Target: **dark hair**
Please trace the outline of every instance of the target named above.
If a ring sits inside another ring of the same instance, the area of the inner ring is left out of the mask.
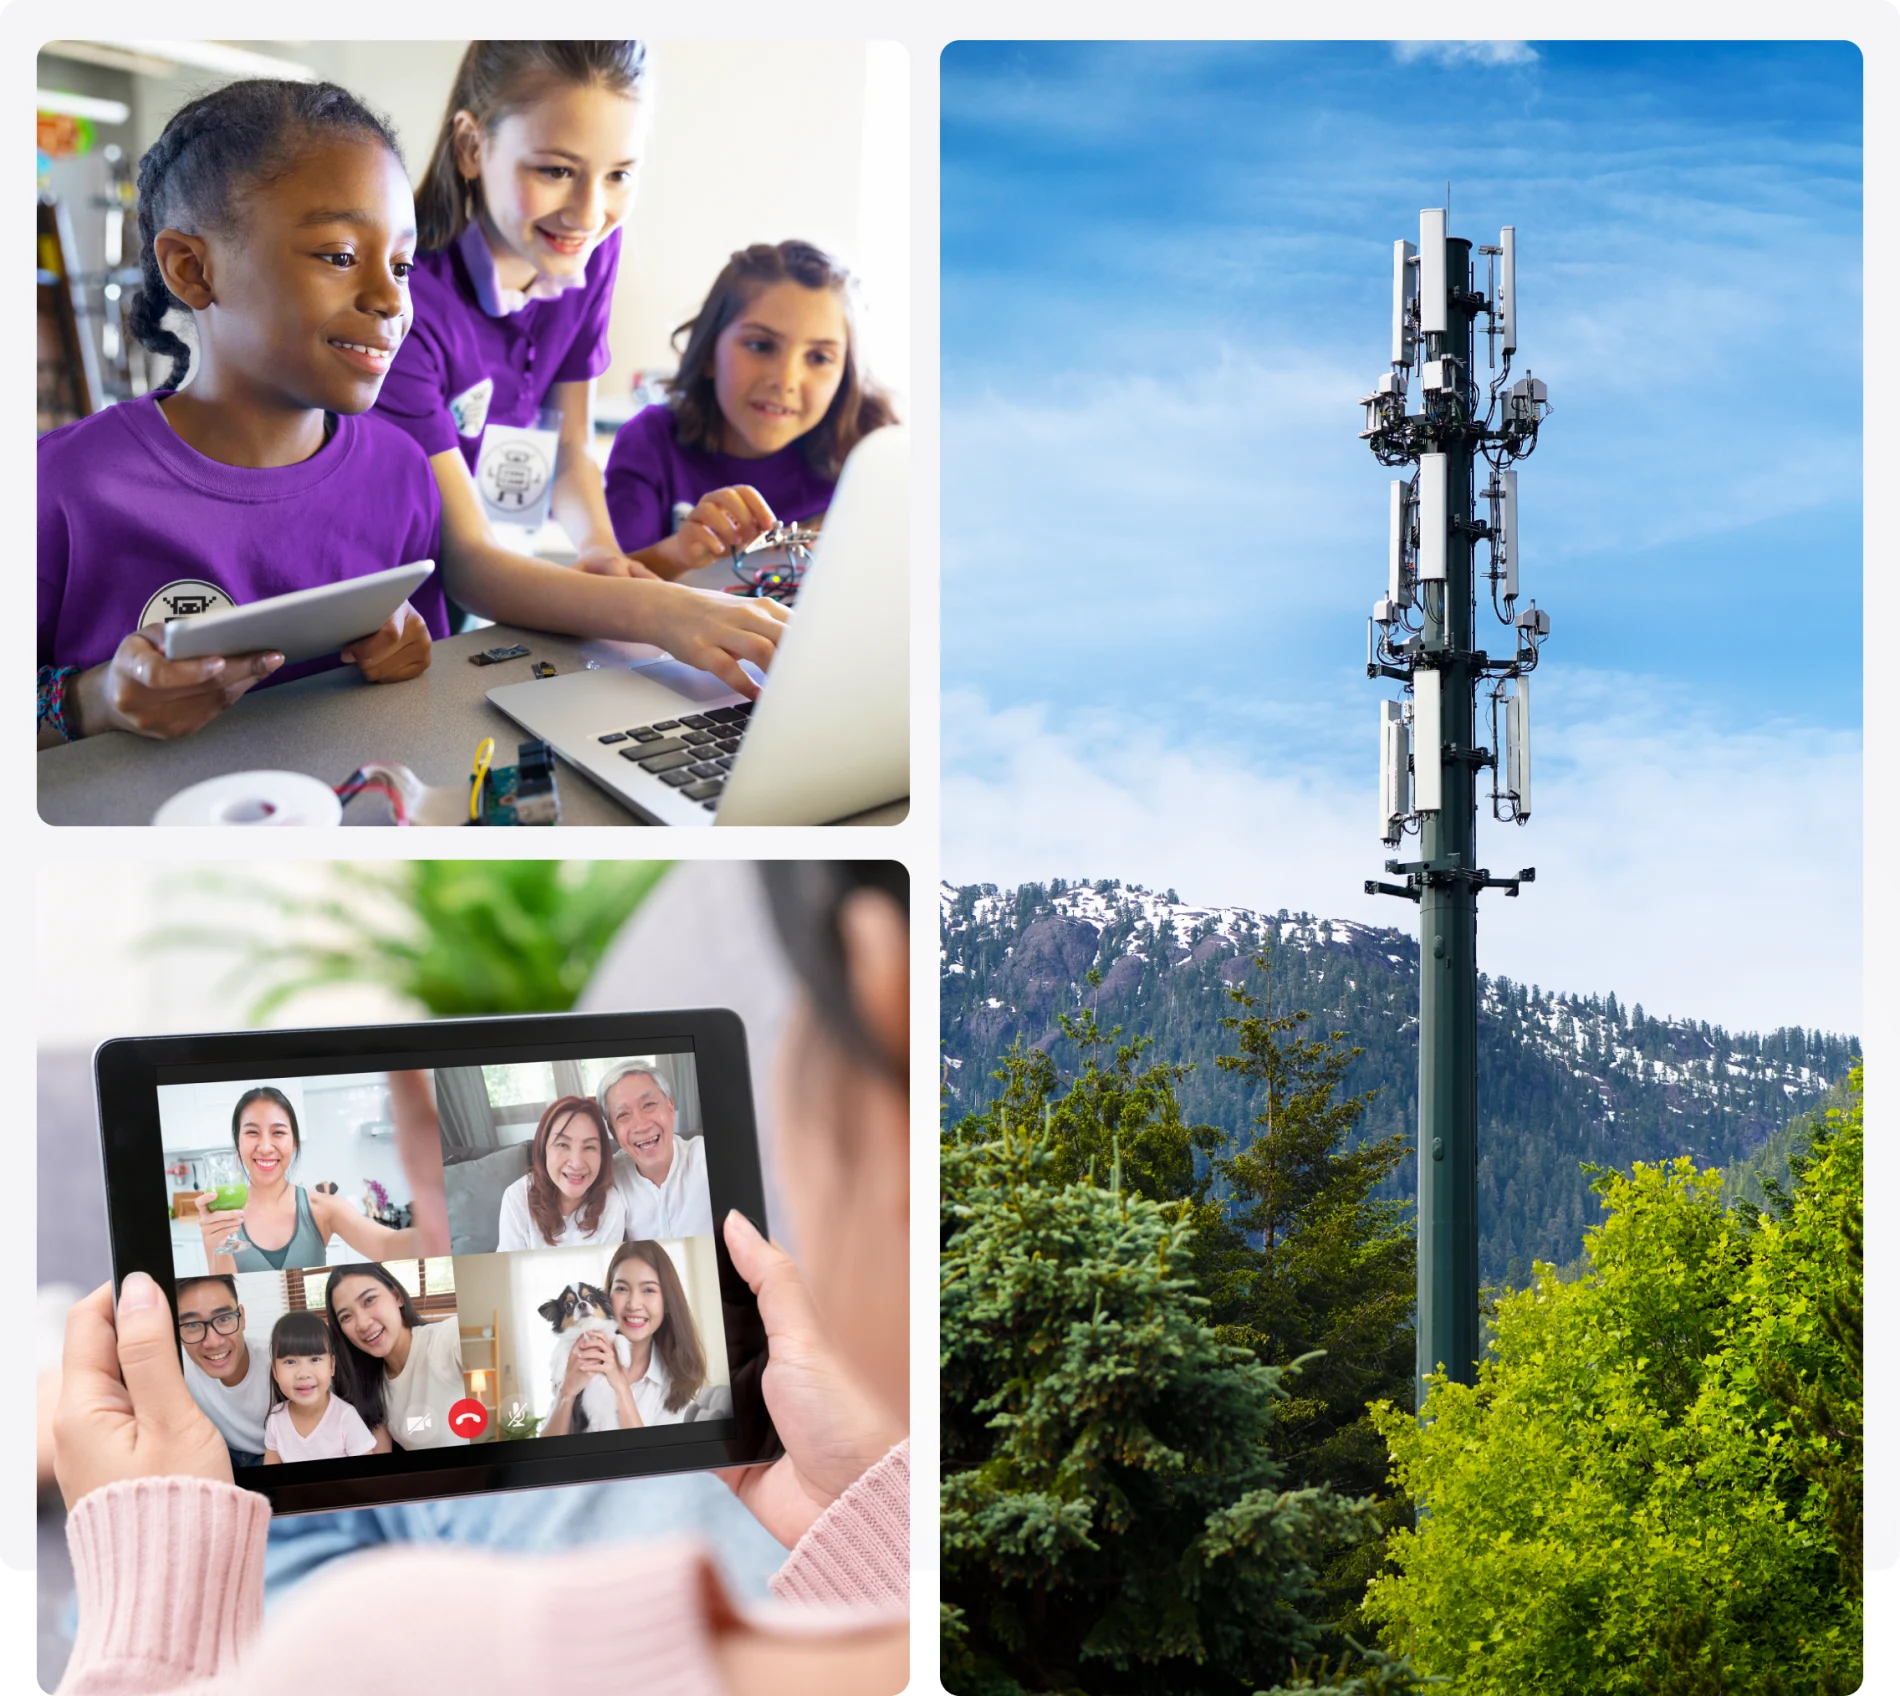
[[[419,249],[426,252],[446,248],[462,234],[479,204],[480,183],[463,180],[455,158],[454,117],[465,110],[488,136],[506,118],[527,106],[552,86],[597,86],[632,97],[643,87],[647,73],[646,46],[641,40],[622,41],[471,41],[460,63],[429,164],[416,193]]]
[[[168,227],[194,234],[231,225],[242,189],[270,182],[290,169],[301,144],[322,135],[351,135],[378,142],[400,159],[400,148],[389,125],[349,92],[332,83],[250,78],[230,83],[179,108],[140,160],[136,183],[142,285],[131,306],[128,325],[141,344],[153,353],[169,355],[174,363],[163,388],[183,384],[192,360],[189,345],[161,324],[168,309],[180,304],[166,287],[155,254],[155,235]]]
[[[620,1245],[610,1259],[604,1283],[610,1300],[614,1275],[619,1265],[634,1258],[652,1266],[660,1284],[664,1311],[661,1327],[651,1340],[670,1379],[665,1407],[671,1412],[684,1407],[707,1381],[706,1355],[692,1312],[671,1257],[660,1242],[636,1238]]]
[[[600,1168],[578,1211],[582,1231],[591,1232],[597,1226],[613,1185],[612,1156],[615,1144],[597,1104],[589,1097],[565,1096],[550,1104],[539,1120],[530,1155],[528,1203],[535,1227],[549,1246],[554,1245],[564,1225],[560,1194],[546,1169],[547,1148],[555,1131],[574,1117],[583,1117],[593,1126],[600,1138]]]
[[[207,1273],[205,1274],[189,1274],[177,1277],[175,1281],[175,1293],[180,1299],[184,1289],[190,1285],[206,1282],[217,1282],[226,1287],[233,1305],[242,1305],[234,1276],[229,1274]]]
[[[274,1363],[287,1356],[301,1356],[317,1354],[337,1355],[332,1330],[324,1315],[305,1309],[285,1313],[274,1324],[269,1341],[273,1369],[270,1379],[270,1404],[273,1408],[287,1399],[278,1385],[274,1373]]]
[[[782,945],[822,1027],[850,1054],[888,1073],[892,1065],[861,1022],[853,1002],[838,920],[839,910],[847,896],[864,889],[882,891],[908,918],[909,875],[903,864],[887,861],[773,862],[761,863],[761,875]]]
[[[386,1422],[385,1386],[386,1374],[382,1361],[361,1350],[348,1338],[335,1315],[335,1293],[345,1277],[366,1276],[386,1287],[396,1297],[404,1327],[412,1331],[422,1323],[409,1294],[384,1266],[374,1263],[354,1263],[331,1268],[325,1287],[325,1313],[334,1336],[340,1392],[372,1430]]]
[[[836,480],[849,453],[864,436],[897,420],[889,395],[869,378],[859,363],[854,280],[850,272],[827,252],[805,241],[791,240],[775,244],[754,244],[733,253],[715,281],[697,316],[676,328],[672,341],[688,336],[669,394],[676,440],[683,446],[719,452],[724,438],[723,421],[715,393],[715,348],[720,335],[765,288],[787,280],[813,290],[828,289],[839,296],[847,326],[842,379],[824,418],[798,439],[803,458],[821,476]]]
[[[267,1100],[282,1108],[288,1120],[293,1138],[293,1149],[298,1156],[301,1152],[301,1137],[296,1111],[286,1095],[274,1086],[257,1086],[246,1092],[239,1100],[234,1108],[232,1118],[232,1137],[234,1149],[238,1149],[244,1110],[255,1102]]]

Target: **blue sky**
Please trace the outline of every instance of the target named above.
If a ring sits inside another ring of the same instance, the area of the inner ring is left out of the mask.
[[[1819,44],[963,44],[942,58],[945,869],[958,880],[1117,874],[1192,895],[1411,924],[1412,910],[1358,893],[1383,856],[1372,829],[1377,687],[1363,677],[1364,617],[1383,582],[1386,477],[1357,439],[1357,408],[1387,354],[1391,244],[1451,187],[1452,231],[1479,243],[1518,226],[1523,367],[1549,382],[1555,410],[1521,480],[1524,582],[1555,626],[1536,685],[1538,810],[1529,829],[1480,828],[1489,864],[1540,866],[1536,892],[1485,907],[1483,954],[1492,970],[1735,1024],[1858,1025],[1860,620],[1860,58],[1852,46]],[[1767,947],[1763,913],[1786,915]]]

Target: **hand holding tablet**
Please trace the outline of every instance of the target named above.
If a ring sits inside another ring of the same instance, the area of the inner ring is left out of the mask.
[[[781,1454],[763,1392],[766,1333],[757,1298],[712,1222],[732,1211],[764,1216],[743,1029],[730,1012],[668,1014],[472,1020],[386,1028],[121,1040],[95,1057],[115,1271],[136,1292],[149,1275],[167,1314],[188,1311],[192,1326],[167,1333],[170,1358],[147,1376],[179,1383],[220,1438],[228,1473],[283,1513],[694,1468],[752,1468]],[[506,1195],[521,1195],[527,1238],[516,1250],[497,1243]],[[584,1361],[591,1419],[575,1418],[574,1358]],[[140,1377],[129,1359],[117,1404],[130,1420]]]

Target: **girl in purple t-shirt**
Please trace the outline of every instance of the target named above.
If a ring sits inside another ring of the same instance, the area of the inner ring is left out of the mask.
[[[408,321],[414,207],[392,135],[372,113],[335,85],[254,80],[232,84],[179,110],[140,163],[138,205],[143,283],[130,320],[141,343],[174,361],[168,386],[51,432],[38,443],[38,643],[41,744],[114,729],[167,738],[196,729],[283,665],[278,653],[167,661],[156,640],[165,619],[345,579],[434,555],[440,508],[426,462],[402,433],[368,414]],[[413,677],[429,665],[431,636],[448,633],[442,590],[431,582],[374,634],[352,643],[340,656],[376,683]],[[197,353],[163,323],[172,309],[191,314]]]
[[[823,516],[845,459],[861,437],[896,420],[889,397],[865,374],[857,357],[852,277],[834,258],[807,242],[753,245],[730,256],[698,314],[675,334],[688,337],[667,406],[644,408],[617,433],[606,470],[607,502],[619,544],[631,554],[674,536],[702,554],[719,540],[701,518],[701,502],[730,484],[757,495],[778,519],[803,522]]]
[[[454,599],[498,621],[573,634],[655,642],[749,697],[757,692],[737,660],[768,664],[782,626],[782,611],[690,593],[661,580],[756,538],[773,520],[760,503],[727,490],[702,513],[703,533],[668,540],[632,559],[616,543],[599,472],[589,454],[595,381],[609,363],[607,332],[621,239],[647,129],[646,53],[639,41],[475,41],[464,55],[417,199],[420,254],[414,278],[415,328],[395,358],[377,413],[407,432],[431,459],[443,503],[442,555]],[[578,571],[550,565],[502,545],[488,523],[476,482],[485,432],[494,426],[554,427],[558,444],[550,486],[552,512],[579,549]]]

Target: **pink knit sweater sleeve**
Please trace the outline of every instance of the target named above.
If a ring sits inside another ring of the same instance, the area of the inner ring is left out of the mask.
[[[546,1687],[549,1667],[560,1667],[564,1686],[582,1690],[621,1689],[636,1668],[641,1696],[711,1696],[722,1688],[714,1648],[711,1598],[717,1585],[704,1551],[690,1544],[651,1544],[549,1557],[410,1545],[342,1561],[295,1592],[267,1626],[260,1626],[268,1507],[263,1498],[229,1485],[183,1479],[149,1479],[106,1486],[85,1496],[67,1519],[81,1623],[60,1696],[261,1696],[347,1688],[353,1696],[478,1696]],[[908,1443],[895,1449],[826,1510],[772,1582],[786,1623],[809,1611],[810,1629],[854,1629],[899,1618],[908,1589]]]
[[[771,1591],[782,1600],[802,1604],[857,1605],[903,1605],[909,1601],[909,1438],[904,1439],[834,1501],[793,1550],[787,1562],[771,1580]]]

